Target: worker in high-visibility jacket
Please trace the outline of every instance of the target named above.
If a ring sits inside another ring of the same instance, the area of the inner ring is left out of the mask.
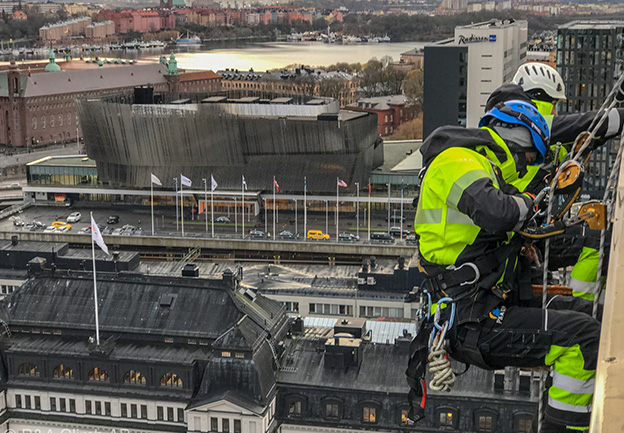
[[[557,102],[566,100],[565,85],[561,76],[555,69],[547,65],[538,63],[528,63],[521,66],[515,74],[511,84],[503,85],[493,92],[486,104],[486,109],[492,108],[495,104],[505,100],[530,100],[544,117],[551,131],[551,150],[556,147],[554,143],[563,143],[558,157],[563,160],[570,146],[581,132],[587,131],[599,113],[595,111],[558,115],[556,107]],[[582,236],[583,242],[566,242],[551,244],[551,250],[557,251],[563,248],[565,253],[575,257],[573,262],[556,264],[574,266],[569,279],[574,295],[593,301],[598,291],[597,276],[599,257],[600,232],[583,228],[575,227],[568,231],[567,236],[572,237]],[[544,179],[550,170],[550,166],[518,167],[519,178],[508,180],[521,191],[527,191],[535,194],[546,185]],[[620,135],[624,126],[624,108],[611,108],[606,120],[597,131],[594,148],[599,146],[609,139]],[[607,255],[611,236],[608,234],[606,250]],[[574,254],[569,250],[571,244],[574,249]],[[608,255],[603,262],[608,263]]]
[[[553,383],[550,389],[543,431],[564,432],[567,428],[582,429],[589,425],[600,329],[599,322],[590,316],[591,303],[579,298],[561,296],[550,299],[546,309],[536,308],[541,301],[532,298],[529,259],[521,254],[522,238],[514,232],[521,230],[534,213],[532,199],[504,180],[503,172],[511,170],[512,164],[504,168],[484,151],[521,157],[531,164],[540,164],[547,151],[549,131],[546,122],[533,105],[523,101],[507,101],[490,110],[482,120],[478,130],[451,126],[438,128],[425,141],[421,149],[426,170],[421,186],[414,227],[419,239],[420,265],[429,277],[426,283],[432,288],[434,300],[451,297],[456,306],[454,325],[448,334],[450,355],[457,360],[489,369],[496,369],[508,366],[530,367],[547,365],[553,367]],[[452,308],[443,308],[441,312],[442,319],[452,313]]]

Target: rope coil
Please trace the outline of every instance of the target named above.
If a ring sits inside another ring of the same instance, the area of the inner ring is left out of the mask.
[[[444,348],[439,348],[439,349],[431,351],[428,356],[429,370],[433,377],[429,384],[430,388],[435,391],[450,392],[455,382],[455,375],[452,369],[450,361]]]

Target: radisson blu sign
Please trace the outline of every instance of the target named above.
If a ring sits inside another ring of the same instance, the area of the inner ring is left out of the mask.
[[[467,37],[463,35],[458,35],[458,42],[459,44],[463,44],[483,42],[496,42],[496,35],[494,34],[487,36],[477,36],[473,34],[471,34],[471,35]]]

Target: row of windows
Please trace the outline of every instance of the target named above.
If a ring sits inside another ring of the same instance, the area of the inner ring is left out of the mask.
[[[46,122],[47,116],[41,116],[40,123],[38,123],[37,117],[33,116],[32,119],[32,130],[36,130],[40,124],[41,129],[46,129]],[[61,127],[63,126],[63,122],[64,116],[61,114],[58,115],[58,117],[53,114],[49,115],[49,127],[51,128],[55,127],[55,119],[58,119],[58,126]],[[69,112],[67,115],[67,125],[71,125],[73,115]],[[78,122],[78,118],[76,116],[74,121]]]
[[[148,406],[144,404],[125,403],[121,403],[119,407],[119,413],[121,418],[148,419]],[[185,419],[184,409],[171,407],[156,406],[156,420],[184,423]],[[112,409],[111,402],[107,401],[91,400],[85,400],[84,414],[112,416]],[[50,402],[49,411],[60,412],[77,413],[76,406],[76,399],[70,398],[50,397],[49,402]],[[15,404],[16,408],[41,410],[41,397],[37,395],[33,396],[27,395],[15,394]],[[235,421],[235,433],[240,433],[240,421],[238,421],[239,431],[236,430],[237,425]]]
[[[402,308],[383,307],[377,306],[359,306],[359,317],[384,317],[403,318],[404,313]]]
[[[328,304],[318,303],[309,303],[309,312],[312,314],[338,315],[342,315],[353,316],[353,306],[349,305]]]
[[[19,286],[7,285],[0,285],[0,293],[3,294],[9,294],[13,292]]]
[[[221,419],[214,417],[210,417],[210,431],[212,432],[231,433],[229,432],[236,433],[241,433],[242,429],[241,428],[241,420],[234,419],[232,424],[233,430],[230,430],[230,419],[226,418],[221,418]]]
[[[183,386],[183,381],[176,373],[166,373],[160,379],[160,386],[179,388]],[[123,382],[129,384],[146,385],[146,379],[140,371],[130,370],[124,375]],[[107,371],[99,367],[95,367],[88,372],[88,381],[109,382],[110,378]],[[28,363],[24,363],[19,366],[18,371],[18,375],[22,376],[39,377],[41,376],[40,370],[38,366]],[[63,379],[74,379],[73,369],[65,365],[59,365],[53,369],[53,377]]]
[[[477,432],[493,432],[498,426],[498,415],[495,411],[488,409],[475,410],[473,421],[474,427]],[[456,409],[448,408],[441,408],[436,411],[434,421],[438,424],[435,426],[448,430],[454,430],[458,429],[459,423],[459,413]],[[373,404],[364,404],[361,408],[358,416],[360,421],[364,424],[378,424],[382,410],[380,406]],[[330,400],[324,402],[322,406],[323,412],[322,416],[327,420],[334,421],[340,421],[343,417],[343,406],[342,402]],[[517,414],[514,418],[514,432],[521,433],[527,433],[531,427],[533,416],[530,414]],[[291,397],[288,403],[288,416],[295,418],[302,417],[305,413],[305,400]],[[405,425],[409,424],[408,413],[408,408],[400,408],[396,413],[397,418],[395,420],[396,424]]]

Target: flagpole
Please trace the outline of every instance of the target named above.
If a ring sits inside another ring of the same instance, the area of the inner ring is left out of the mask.
[[[297,199],[294,199],[295,209],[295,237],[297,236],[298,228],[298,218]]]
[[[400,228],[401,226],[401,238],[403,238],[403,205],[404,193],[404,189],[403,178],[402,180],[401,201],[400,215],[401,223]]]
[[[181,221],[182,235],[184,238],[184,214],[183,216],[184,207],[183,202],[184,204],[183,187],[183,183],[181,178],[180,187],[180,207]]]
[[[307,239],[307,179],[305,175],[304,178],[304,239]]]
[[[242,212],[241,231],[241,236],[243,239],[245,235],[244,222],[245,213],[244,196],[244,185],[245,185],[244,181],[244,177],[243,175],[242,180],[243,180],[241,188],[242,196]]]
[[[235,233],[237,233],[238,229],[237,211],[237,201],[235,196],[234,199],[234,204],[235,228]]]
[[[93,270],[94,297],[95,315],[96,339],[96,345],[98,348],[100,344],[99,331],[98,303],[97,287],[96,278],[96,268],[95,257],[94,238],[92,234],[92,248]],[[91,220],[93,226],[93,221],[92,212],[91,213]],[[94,229],[92,226],[91,231],[92,229],[92,233]]]
[[[360,184],[361,183],[357,182],[355,183],[356,187],[356,236],[359,241],[359,188]]]
[[[203,178],[202,181],[204,182],[205,190],[205,197],[204,208],[205,224],[205,228],[206,234],[208,231],[208,227],[207,214],[208,216],[207,207],[207,178]]]
[[[178,182],[177,178],[174,178],[176,191],[175,197],[176,201],[176,231],[180,230],[179,229],[179,216],[178,197]]]
[[[211,235],[213,239],[214,237],[214,188],[212,187],[212,183],[213,177],[211,173]]]
[[[388,232],[390,229],[390,223],[391,225],[390,217],[391,215],[390,204],[391,188],[390,179],[387,185],[388,185],[388,201],[387,205],[388,211]]]
[[[336,241],[338,241],[339,231],[339,178],[337,178],[336,187]]]
[[[274,175],[273,192],[273,238],[275,237],[276,223],[276,200],[275,193],[276,195],[275,186],[276,180]]]
[[[153,183],[152,178],[150,183],[151,189],[151,220],[152,236],[154,236],[154,220],[153,201]]]
[[[368,239],[370,243],[371,237],[371,182],[369,177],[368,192]]]

